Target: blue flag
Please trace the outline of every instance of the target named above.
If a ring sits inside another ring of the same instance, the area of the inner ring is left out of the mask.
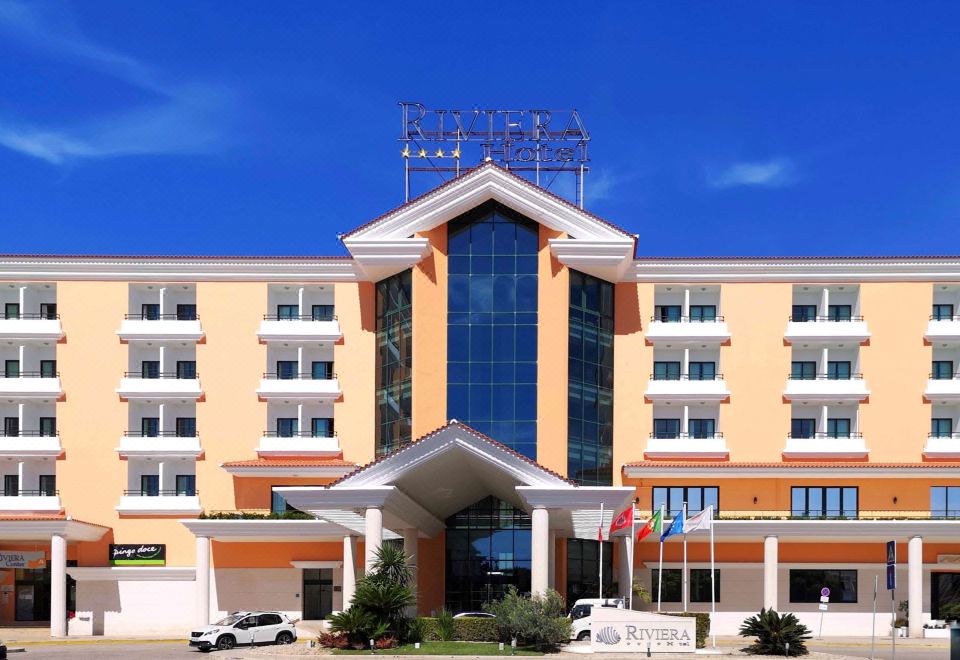
[[[660,540],[662,542],[666,540],[670,536],[683,533],[684,521],[684,517],[682,511],[677,513],[668,529],[661,535]]]

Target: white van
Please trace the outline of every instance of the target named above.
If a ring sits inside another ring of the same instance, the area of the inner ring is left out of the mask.
[[[623,609],[625,606],[625,600],[622,597],[618,598],[598,598],[578,599],[571,610],[569,616],[571,620],[571,639],[582,641],[589,640],[591,633],[590,625],[591,619],[590,615],[594,607],[606,607]]]

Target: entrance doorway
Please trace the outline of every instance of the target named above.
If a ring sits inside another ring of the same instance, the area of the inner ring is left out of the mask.
[[[15,620],[19,622],[37,622],[50,620],[50,572],[45,569],[16,569],[15,580]]]
[[[942,572],[931,572],[931,614],[933,620],[960,620],[960,573]]]
[[[303,610],[302,619],[307,620],[318,620],[323,619],[333,611],[333,569],[305,569],[303,571]]]

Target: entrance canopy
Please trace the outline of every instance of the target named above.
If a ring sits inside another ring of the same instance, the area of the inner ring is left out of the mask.
[[[549,528],[561,537],[596,539],[598,525],[608,523],[612,515],[630,504],[635,490],[631,487],[582,487],[465,425],[453,420],[443,427],[365,466],[359,468],[327,486],[307,487],[290,486],[276,489],[290,505],[324,520],[350,521],[347,526],[359,533],[363,532],[364,518],[358,513],[369,508],[382,509],[384,527],[391,530],[417,529],[422,536],[432,537],[442,532],[446,518],[490,494],[529,513],[534,509],[546,509],[549,514]],[[602,504],[605,510],[604,523],[599,518]]]

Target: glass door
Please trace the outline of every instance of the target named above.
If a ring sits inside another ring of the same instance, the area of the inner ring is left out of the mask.
[[[303,569],[303,620],[319,620],[324,618],[333,611],[333,582],[332,569]]]

